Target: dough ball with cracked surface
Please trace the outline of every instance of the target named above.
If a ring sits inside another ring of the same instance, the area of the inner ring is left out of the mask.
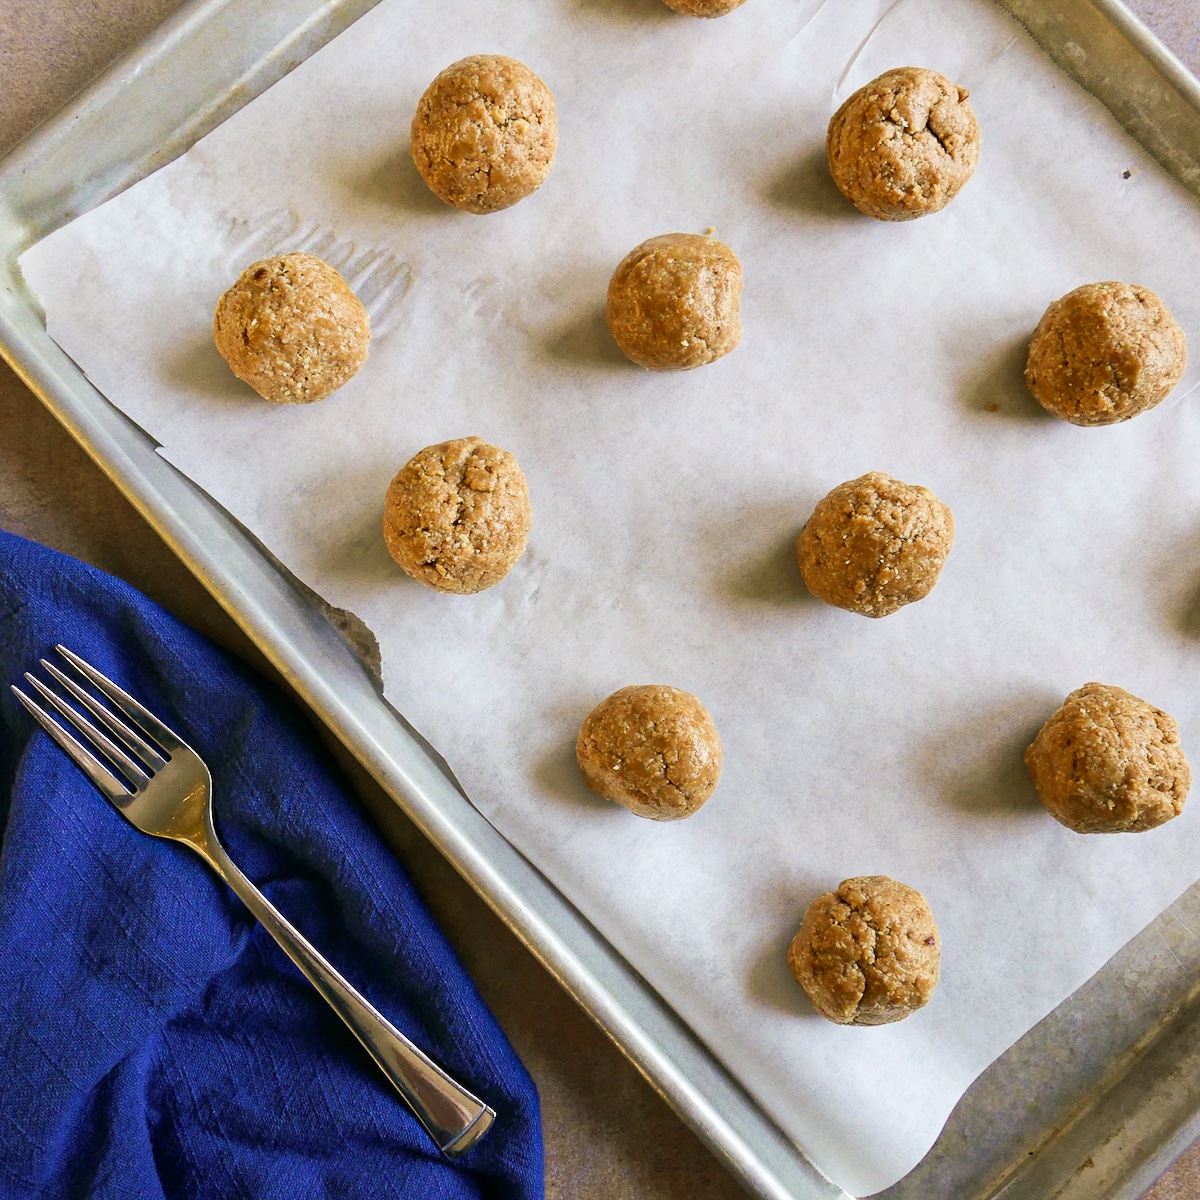
[[[350,380],[367,360],[370,340],[370,320],[364,307],[336,269],[311,254],[294,252],[254,262],[220,298],[214,316],[214,342],[236,375],[266,399],[279,404],[307,403],[323,399]]]
[[[474,436],[429,446],[413,457],[392,480],[385,498],[384,535],[391,557],[413,578],[442,593],[472,594],[489,588],[505,577],[525,551],[532,515],[525,476],[513,455]]]
[[[903,221],[942,210],[971,178],[978,161],[981,135],[966,91],[935,71],[911,66],[887,71],[848,97],[829,121],[826,146],[831,173],[842,194],[862,212],[881,221]]]
[[[1055,416],[1079,426],[1108,425],[1125,421],[1159,404],[1178,383],[1187,365],[1186,336],[1160,298],[1148,289],[1114,280],[1084,285],[1049,305],[1031,340],[1025,376],[1028,387],[1040,404]]]
[[[743,281],[741,264],[731,248],[711,237],[675,232],[651,238],[634,248],[619,264],[610,281],[607,296],[607,323],[620,349],[635,363],[656,371],[687,370],[713,362],[736,348],[741,336],[740,303]]]
[[[664,0],[668,7],[684,15],[703,18],[713,18],[725,15],[744,4],[746,0]]]
[[[953,543],[954,525],[952,511],[926,488],[906,484],[885,473],[872,472],[837,486],[819,502],[798,537],[797,558],[807,588],[825,603],[877,619],[928,595],[936,583]]]
[[[432,82],[420,99],[411,125],[410,142],[412,158],[425,183],[444,203],[473,214],[486,214],[508,208],[539,189],[551,170],[558,140],[554,97],[543,81],[522,62],[500,55],[472,55],[447,67]]]
[[[874,1026],[902,1020],[928,1003],[940,974],[940,939],[930,908],[921,892],[884,875],[845,879],[834,892],[825,893],[812,902],[789,949],[788,964],[793,975],[822,1017],[839,1024]]]
[[[1167,822],[1181,813],[1190,787],[1191,771],[1180,743],[1177,723],[1171,716],[1121,688],[1090,682],[1073,692],[1045,724],[1025,753],[1025,761],[1044,806],[1057,820],[1078,833],[1142,832]]]
[[[694,695],[666,685],[634,685],[618,690],[598,705],[584,721],[576,745],[577,761],[589,789],[643,817],[661,821],[681,819],[695,813],[715,791],[722,768],[722,745],[710,714]]]

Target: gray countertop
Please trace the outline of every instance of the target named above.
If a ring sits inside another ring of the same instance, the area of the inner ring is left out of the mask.
[[[730,1200],[742,1194],[704,1147],[679,1122],[604,1037],[381,792],[352,764],[348,764],[364,801],[377,818],[538,1084],[544,1111],[548,1196],[555,1200]],[[71,553],[123,578],[214,639],[261,666],[262,659],[223,612],[7,367],[0,363],[0,526]],[[0,155],[178,6],[177,0],[0,0]],[[1195,0],[1127,0],[1191,69],[1200,74],[1200,7]],[[1193,1200],[1200,1195],[1200,1142],[1147,1195],[1145,1200]]]

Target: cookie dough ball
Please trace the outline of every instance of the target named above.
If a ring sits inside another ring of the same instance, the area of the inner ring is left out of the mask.
[[[621,350],[635,363],[652,370],[688,370],[714,361],[736,348],[741,336],[740,301],[743,284],[741,262],[728,246],[708,236],[674,233],[651,238],[635,248],[619,264],[610,281],[607,297],[607,323]]]
[[[672,687],[660,685],[634,685],[615,692],[594,709],[582,724],[576,747],[577,761],[589,789],[643,817],[666,822],[694,814],[716,789],[722,766],[722,745],[710,714],[695,696]]]
[[[445,203],[470,213],[487,214],[510,207],[540,188],[552,168],[557,138],[555,101],[545,83],[521,62],[501,55],[473,55],[450,65],[435,78],[420,99],[411,126],[411,155],[420,174],[432,191]]]
[[[1044,806],[1060,822],[1078,833],[1141,832],[1158,826],[1180,814],[1190,788],[1191,772],[1180,743],[1177,724],[1172,717],[1121,688],[1090,682],[1069,695],[1060,709],[1050,717],[1024,755],[1026,764]]]
[[[703,18],[712,18],[722,16],[741,6],[746,0],[664,0],[668,7],[684,15]]]
[[[820,895],[809,908],[789,950],[788,967],[819,1013],[832,1022],[849,1025],[879,1025],[901,1020],[927,1004],[940,976],[940,938],[930,909],[921,892],[883,875],[844,880],[835,891]]]
[[[532,515],[525,476],[513,455],[474,436],[427,447],[414,456],[393,479],[386,493],[383,532],[391,556],[410,576],[432,588],[445,593],[472,594],[495,585],[512,569],[526,548]]]
[[[313,255],[296,252],[262,260],[249,266],[218,302],[214,318],[214,341],[235,374],[266,399],[283,405],[319,401],[349,381],[367,360],[370,340],[370,320],[364,307],[336,269]]]
[[[905,67],[886,72],[847,98],[831,119],[827,135],[827,152],[832,176],[840,191],[862,212],[881,221],[909,220],[941,210],[957,195],[976,169],[981,135],[965,89],[957,86],[937,72],[921,68]]]
[[[1028,387],[1040,404],[1055,416],[1080,426],[1109,425],[1127,420],[1160,403],[1181,379],[1186,365],[1186,337],[1160,298],[1144,287],[1113,281],[1084,285],[1049,305],[1031,340],[1025,376]]]
[[[926,596],[935,585],[953,543],[954,525],[952,511],[925,487],[909,485],[881,472],[872,472],[836,487],[818,503],[798,537],[797,556],[806,587],[825,603],[870,617],[882,617]]]

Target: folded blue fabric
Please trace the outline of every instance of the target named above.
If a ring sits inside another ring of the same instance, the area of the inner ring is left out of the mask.
[[[302,1200],[313,1197],[530,1200],[543,1194],[540,1122],[536,1089],[403,872],[363,813],[299,711],[255,675],[120,581],[31,542],[0,532],[0,1090],[0,1196]],[[59,641],[81,654],[180,732],[207,762],[214,778],[217,828],[233,859],[386,1016],[499,1114],[491,1132],[455,1165],[445,1161],[359,1044],[228,889],[188,849],[137,833],[33,723],[7,689]]]

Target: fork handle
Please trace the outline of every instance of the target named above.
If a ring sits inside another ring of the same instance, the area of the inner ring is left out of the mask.
[[[220,875],[360,1041],[402,1096],[446,1156],[453,1158],[465,1152],[488,1130],[496,1116],[491,1108],[451,1078],[382,1015],[336,971],[317,949],[279,912],[230,859],[214,835],[203,846],[191,843]]]

